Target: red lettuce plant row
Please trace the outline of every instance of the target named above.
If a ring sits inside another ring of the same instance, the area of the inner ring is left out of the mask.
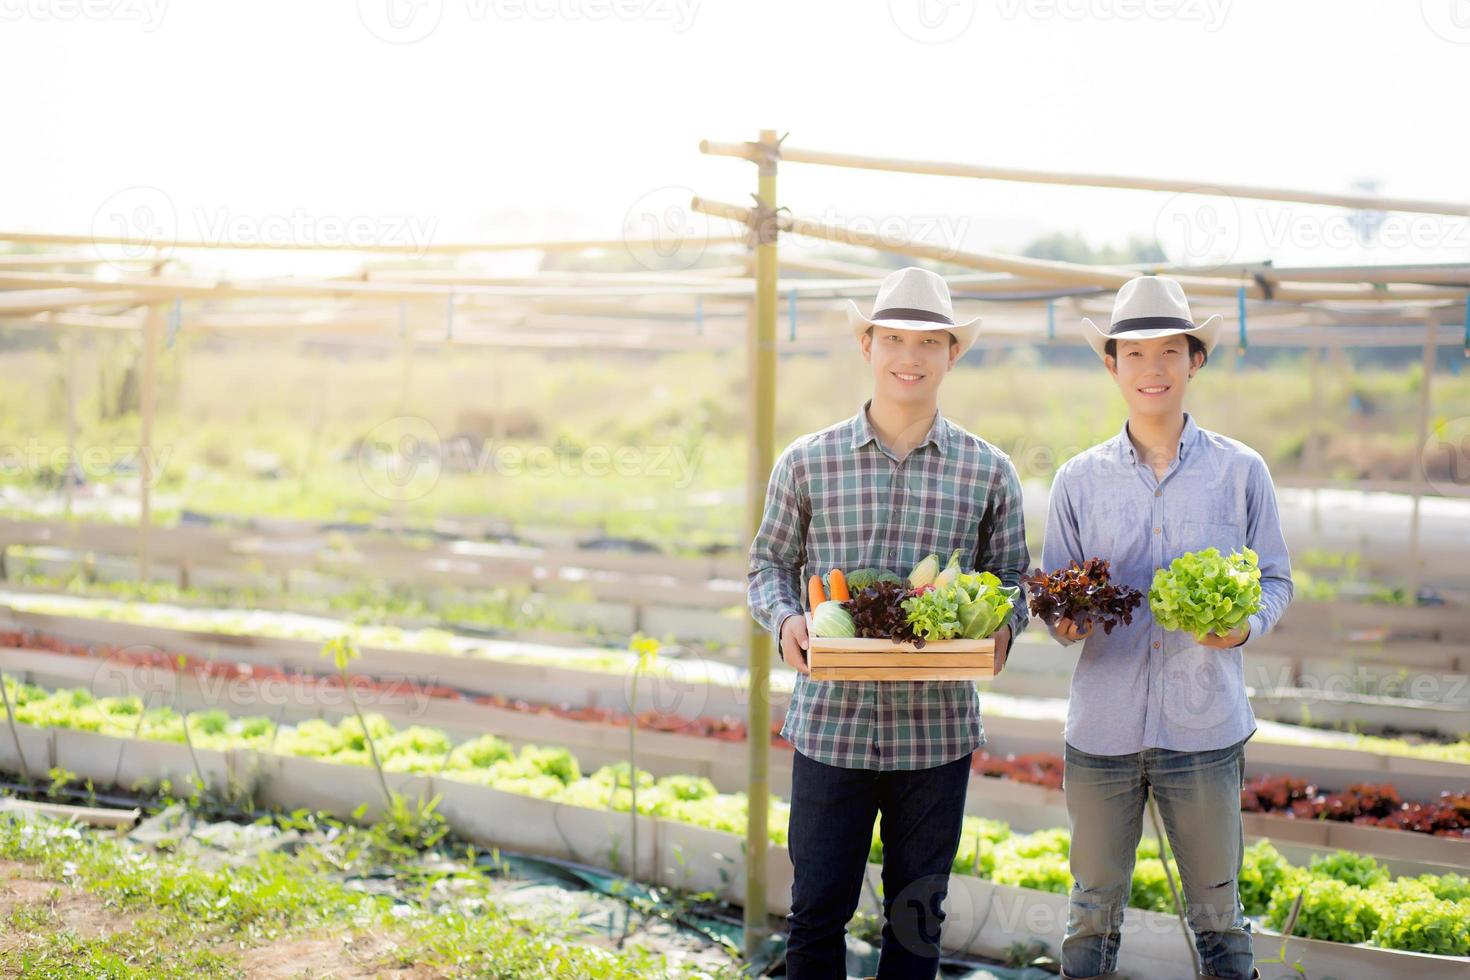
[[[1442,792],[1438,800],[1430,802],[1405,802],[1392,785],[1354,784],[1340,792],[1323,791],[1305,780],[1289,776],[1266,776],[1247,782],[1241,793],[1242,811],[1273,813],[1294,819],[1331,820],[1470,840],[1470,792]]]
[[[338,689],[344,685],[340,674],[318,675],[303,671],[203,658],[148,648],[74,644],[40,632],[0,632],[0,646],[44,651],[70,656],[99,658],[122,667],[144,667],[164,671],[256,682],[279,680],[295,685]],[[631,714],[601,707],[533,702],[497,694],[475,695],[448,686],[424,684],[406,679],[380,681],[368,675],[354,674],[348,680],[356,696],[365,703],[377,698],[429,697],[470,702],[532,715],[550,715],[561,718],[627,727]],[[729,716],[688,718],[678,714],[647,711],[637,714],[638,728],[710,737],[726,741],[744,741],[747,736],[746,722]],[[779,734],[781,722],[772,723],[772,744],[789,745]]]

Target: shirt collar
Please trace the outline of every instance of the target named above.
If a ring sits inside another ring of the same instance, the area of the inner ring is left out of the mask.
[[[852,435],[851,447],[854,451],[871,441],[878,441],[868,416],[868,412],[872,399],[868,399],[852,421]],[[917,449],[932,443],[941,454],[946,454],[949,446],[949,424],[937,407],[935,417],[924,439],[913,448]]]
[[[1190,413],[1185,412],[1185,425],[1181,432],[1177,458],[1181,464],[1186,460],[1190,451],[1200,437],[1201,431]],[[1118,444],[1117,455],[1120,461],[1131,464],[1137,462],[1136,453],[1129,432],[1126,420],[1117,438]]]

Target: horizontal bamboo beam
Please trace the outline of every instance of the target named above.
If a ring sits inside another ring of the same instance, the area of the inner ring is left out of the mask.
[[[106,281],[79,274],[18,272],[0,272],[0,289],[70,289],[103,291],[124,288],[137,295],[150,298],[223,299],[266,298],[366,299],[386,301],[467,299],[476,298],[535,298],[636,297],[686,295],[747,296],[750,286],[737,281],[702,284],[671,283],[657,286],[647,284],[576,287],[554,285],[536,286],[497,286],[420,283],[399,284],[356,280],[324,280],[281,278],[239,281],[165,277]]]
[[[737,265],[667,273],[619,273],[543,272],[530,275],[494,275],[442,270],[414,270],[396,269],[370,270],[361,276],[345,277],[336,281],[357,281],[475,285],[538,285],[581,288],[611,285],[666,285],[724,285],[743,274],[743,266]]]
[[[1114,290],[1140,274],[1139,270],[1117,266],[1085,265],[939,246],[886,235],[881,246],[885,251],[1060,284],[1091,285]],[[1272,299],[1284,302],[1307,302],[1325,300],[1386,302],[1463,301],[1464,289],[1409,286],[1363,286],[1344,282],[1299,287],[1286,282],[1264,284],[1260,281],[1180,275],[1175,277],[1188,292],[1196,295],[1235,296],[1242,287],[1249,299]],[[873,247],[871,232],[857,232],[843,225],[780,214],[776,218],[781,231],[862,247]],[[695,198],[690,206],[701,213],[748,223],[753,220],[753,210],[740,205]]]
[[[782,163],[802,163],[868,170],[992,180],[1184,193],[1309,204],[1363,210],[1397,211],[1470,217],[1470,203],[1343,193],[1333,193],[1205,181],[1042,170],[868,156],[796,148],[782,144],[777,152]],[[701,141],[700,152],[755,160],[753,145]]]
[[[50,288],[22,289],[0,293],[0,316],[21,316],[81,306],[133,303],[138,297],[130,290],[119,289],[117,283],[99,283],[96,289],[70,288]]]
[[[121,259],[113,260],[97,257],[87,257],[69,254],[0,254],[0,269],[15,269],[94,266],[106,264],[131,262],[150,263],[155,259]]]
[[[112,246],[166,250],[310,251],[380,253],[412,256],[520,251],[567,252],[600,249],[631,249],[638,250],[666,248],[667,242],[638,239],[556,240],[513,242],[454,242],[413,244],[381,243],[358,245],[315,243],[276,243],[189,239],[141,240],[134,237],[9,231],[0,231],[0,242],[37,245]],[[744,244],[742,236],[718,236],[704,239],[703,245]]]
[[[1234,266],[1214,268],[1209,271],[1217,275],[1227,274],[1227,270],[1242,275],[1265,275],[1270,278],[1300,282],[1348,282],[1394,284],[1431,284],[1470,287],[1470,264],[1458,263],[1403,265],[1322,266],[1280,267],[1263,263],[1251,263]],[[1189,273],[1189,267],[1179,267],[1178,272]]]

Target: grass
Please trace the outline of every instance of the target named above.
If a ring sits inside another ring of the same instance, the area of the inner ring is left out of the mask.
[[[135,917],[119,929],[91,938],[57,927],[56,916],[44,906],[24,905],[11,912],[7,926],[14,946],[0,965],[0,976],[55,977],[240,977],[242,952],[297,937],[331,934],[390,936],[395,940],[373,966],[381,970],[414,966],[437,975],[602,980],[713,975],[671,963],[660,953],[636,947],[613,951],[568,940],[560,923],[536,923],[500,910],[491,896],[488,876],[470,864],[421,879],[423,900],[405,901],[351,887],[351,877],[377,869],[396,853],[384,845],[382,828],[361,829],[339,825],[327,845],[260,853],[248,862],[204,868],[185,855],[143,848],[123,840],[52,821],[31,824],[0,814],[0,858],[24,863],[34,874],[95,896],[106,910]],[[431,900],[434,882],[454,879],[452,900]]]

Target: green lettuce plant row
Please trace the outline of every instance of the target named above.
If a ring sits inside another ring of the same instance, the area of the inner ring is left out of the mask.
[[[749,805],[744,793],[720,793],[709,779],[690,775],[655,776],[621,762],[585,775],[576,757],[564,747],[525,745],[517,752],[510,743],[490,733],[456,744],[444,730],[418,725],[397,728],[380,714],[363,716],[385,770],[436,776],[585,808],[629,812],[632,806],[631,779],[636,777],[638,813],[744,836]],[[1298,891],[1304,894],[1303,912],[1295,934],[1344,942],[1370,942],[1390,948],[1470,956],[1470,881],[1457,874],[1394,879],[1373,858],[1342,851],[1307,868],[1292,866],[1264,840],[1247,850],[1240,889],[1247,912],[1279,928]],[[146,709],[138,697],[96,697],[84,689],[47,689],[5,681],[18,723],[177,743],[189,740],[196,748],[246,748],[337,764],[370,766],[371,758],[362,723],[352,716],[335,723],[316,719],[278,728],[266,717],[233,717],[218,708],[182,715],[168,708]],[[1003,884],[1065,894],[1072,886],[1067,862],[1071,839],[1064,828],[1017,835],[1002,821],[966,816],[953,870]],[[1167,914],[1174,910],[1157,843],[1150,838],[1138,845],[1129,904]],[[767,820],[771,842],[786,845],[790,805],[773,799]],[[882,843],[875,825],[869,860],[882,861]]]

